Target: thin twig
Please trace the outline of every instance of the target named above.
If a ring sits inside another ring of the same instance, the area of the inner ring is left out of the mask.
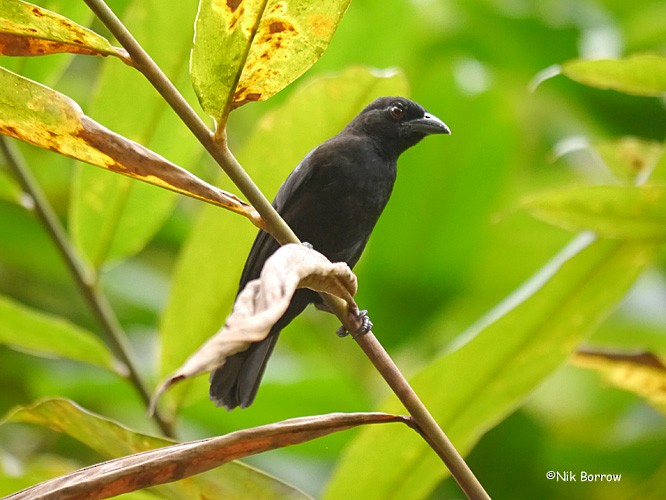
[[[131,56],[136,68],[143,73],[216,161],[262,217],[267,231],[280,243],[300,243],[297,237],[250,178],[227,147],[225,134],[218,134],[216,138],[187,102],[103,0],[84,0]],[[446,464],[454,478],[468,497],[474,499],[490,498],[469,468],[383,348],[371,332],[355,339],[412,416],[425,439]],[[323,299],[345,326],[350,326],[350,317],[347,305],[342,299],[327,295]]]
[[[127,377],[135,388],[146,405],[150,403],[150,394],[139,373],[125,334],[104,294],[97,286],[94,274],[80,257],[70,241],[53,208],[41,189],[24,160],[18,151],[4,136],[0,136],[0,149],[6,158],[8,166],[15,176],[25,194],[29,196],[34,206],[34,212],[48,233],[65,262],[90,309],[100,325],[106,341],[117,357],[127,369]],[[160,414],[156,413],[152,416],[164,434],[169,437],[173,437],[173,428]]]

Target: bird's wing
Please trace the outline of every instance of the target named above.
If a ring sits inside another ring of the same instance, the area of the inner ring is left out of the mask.
[[[272,204],[281,216],[286,219],[292,218],[290,216],[297,208],[291,200],[298,200],[301,192],[307,184],[307,179],[313,174],[310,165],[310,154],[303,159],[282,184]],[[239,291],[243,289],[248,282],[259,277],[265,262],[279,247],[278,242],[268,233],[262,230],[257,235],[250,251],[240,278]]]
[[[315,171],[313,167],[314,164],[313,157],[321,156],[317,152],[323,148],[320,146],[308,154],[303,159],[289,175],[280,187],[273,202],[275,209],[282,215],[288,210],[292,201],[298,199],[307,185],[308,180],[310,179]]]

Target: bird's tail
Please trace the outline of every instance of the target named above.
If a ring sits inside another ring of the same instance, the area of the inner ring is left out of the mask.
[[[269,358],[276,344],[279,334],[279,328],[276,332],[274,327],[265,340],[251,345],[246,351],[240,352],[227,359],[224,365],[212,372],[210,380],[210,398],[218,406],[224,406],[228,411],[238,407],[245,408],[251,405],[254,400]]]
[[[253,344],[246,350],[238,353],[227,359],[224,365],[212,372],[210,379],[210,398],[218,406],[224,406],[228,411],[238,407],[245,408],[251,405],[254,400],[266,367],[269,358],[276,344],[280,331],[305,309],[308,304],[316,301],[318,294],[308,289],[299,289],[295,293],[287,310],[272,328],[265,340]]]

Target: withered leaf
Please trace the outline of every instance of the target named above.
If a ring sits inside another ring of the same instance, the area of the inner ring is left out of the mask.
[[[101,499],[182,479],[204,472],[236,459],[278,448],[304,442],[360,425],[399,422],[411,425],[411,421],[406,417],[380,413],[336,413],[327,415],[298,418],[235,432],[219,437],[179,444],[136,454],[94,465],[39,484],[6,497],[13,500],[42,499]]]
[[[98,454],[101,460],[112,460],[178,444],[170,440],[153,436],[136,431],[86,409],[69,400],[50,397],[28,405],[14,408],[0,421],[0,425],[18,423],[36,425],[70,437]],[[257,470],[236,461],[228,464],[223,468],[182,481],[157,486],[152,491],[158,498],[187,499],[221,498],[246,499],[258,498],[294,500],[310,497],[298,493],[294,488]],[[64,496],[52,495],[59,500]]]

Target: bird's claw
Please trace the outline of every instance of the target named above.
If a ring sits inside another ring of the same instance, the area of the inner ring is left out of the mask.
[[[356,308],[350,312],[350,323],[354,325],[354,329],[350,331],[343,325],[337,329],[336,334],[340,337],[344,337],[351,333],[354,338],[366,334],[371,331],[373,324],[370,319],[367,310],[360,310]]]

